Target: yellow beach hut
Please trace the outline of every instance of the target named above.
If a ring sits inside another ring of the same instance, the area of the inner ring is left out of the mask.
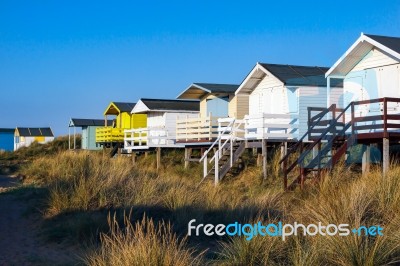
[[[114,148],[115,152],[120,148],[123,147],[124,139],[124,129],[130,129],[145,128],[147,125],[147,118],[146,114],[131,114],[132,109],[135,107],[136,103],[124,102],[111,102],[106,109],[104,113],[105,120],[105,127],[98,127],[96,130],[96,142],[104,147],[110,148]],[[107,122],[111,117],[113,121],[110,127],[107,124]]]

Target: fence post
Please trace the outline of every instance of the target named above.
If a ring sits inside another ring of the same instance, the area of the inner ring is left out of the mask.
[[[233,167],[233,142],[231,137],[230,140],[230,167]]]
[[[311,107],[307,107],[308,113],[308,124],[307,122],[308,128],[308,138],[310,141],[311,137],[311,131],[310,133],[311,123],[312,123],[311,120]]]
[[[383,116],[384,122],[383,120],[384,124],[384,138],[387,138],[388,137],[387,132],[387,98],[383,98],[384,102],[384,118]]]
[[[264,138],[262,141],[262,153],[263,169],[263,179],[266,180],[267,176],[267,142]]]
[[[214,185],[217,186],[219,181],[219,153],[217,153],[219,152],[215,153],[215,176]]]
[[[205,154],[204,160],[203,163],[203,178],[205,178],[206,177],[208,173],[208,168],[207,170],[208,166],[208,154]]]
[[[355,132],[354,125],[355,127],[355,120],[354,122],[355,116],[355,111],[354,102],[352,102],[351,105],[351,135],[354,136]]]

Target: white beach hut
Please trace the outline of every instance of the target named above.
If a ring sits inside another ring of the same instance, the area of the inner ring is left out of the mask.
[[[147,114],[147,127],[137,129],[125,130],[124,147],[127,150],[144,150],[157,147],[174,148],[183,147],[179,145],[176,140],[176,121],[179,116],[189,118],[194,118],[199,116],[199,101],[178,100],[156,99],[143,99],[145,98],[139,100],[131,112],[133,114]]]

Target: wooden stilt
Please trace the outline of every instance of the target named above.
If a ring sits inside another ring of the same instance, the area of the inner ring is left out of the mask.
[[[73,143],[73,148],[75,151],[76,147],[76,127],[74,127]]]
[[[146,159],[148,156],[148,152],[146,151],[144,154]]]
[[[267,141],[263,139],[262,142],[262,159],[263,163],[262,161],[263,167],[263,179],[266,180],[267,176]]]
[[[156,156],[157,166],[157,170],[159,170],[161,165],[161,149],[159,146],[156,150]]]
[[[132,164],[135,165],[136,165],[136,152],[132,152],[131,154],[132,158]]]
[[[317,174],[318,180],[321,180],[321,157],[320,153],[321,151],[321,147],[322,143],[320,141],[317,146],[317,155],[315,155],[319,157],[318,160],[318,169]]]
[[[262,160],[262,154],[258,153],[257,156],[257,167],[261,166],[262,162],[263,158]]]
[[[202,157],[204,154],[206,150],[206,148],[202,147],[200,150],[200,156]]]
[[[383,171],[384,175],[389,169],[390,160],[389,155],[389,138],[383,138]]]
[[[362,162],[362,173],[363,175],[368,173],[370,169],[370,157],[371,145],[369,144],[367,144],[364,153],[363,151]]]
[[[302,167],[300,164],[300,177],[299,184],[300,182],[300,187],[302,190],[304,186],[305,176],[305,171],[304,164]],[[300,154],[304,153],[303,152],[304,147],[304,143],[302,141],[300,144]]]
[[[304,183],[306,174],[305,172],[305,168],[301,168],[300,173],[301,173],[300,176],[300,189],[303,189],[304,187]]]
[[[192,154],[192,148],[185,148],[185,166],[184,166],[186,170],[188,168]]]
[[[317,145],[313,147],[312,152],[312,159],[315,159],[318,155],[319,149],[319,145]],[[314,178],[319,174],[320,165],[318,165],[318,172],[313,171],[312,174]]]
[[[188,157],[188,148],[185,148],[184,157],[184,168],[187,169],[189,164]]]
[[[282,160],[287,153],[287,142],[283,142],[281,145],[281,151],[280,160]],[[284,169],[284,165],[282,162],[281,167],[280,165],[282,172]]]

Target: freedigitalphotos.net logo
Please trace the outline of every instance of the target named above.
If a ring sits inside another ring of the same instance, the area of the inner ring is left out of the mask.
[[[310,224],[306,225],[295,222],[292,224],[284,224],[281,222],[264,225],[260,222],[253,224],[242,224],[237,222],[226,225],[222,224],[212,225],[214,224],[199,224],[195,225],[196,220],[192,219],[188,224],[188,237],[193,235],[198,236],[202,233],[207,236],[226,236],[224,235],[233,236],[245,236],[248,241],[252,239],[256,236],[260,236],[281,237],[284,242],[288,236],[296,236],[301,234],[305,236],[314,236],[318,235],[325,236],[333,236],[337,235],[342,236],[347,236],[351,234],[357,235],[374,236],[383,236],[383,229],[380,225],[365,227],[367,226],[362,226],[355,228],[351,228],[349,224],[333,224],[323,225],[320,221],[316,224]]]

